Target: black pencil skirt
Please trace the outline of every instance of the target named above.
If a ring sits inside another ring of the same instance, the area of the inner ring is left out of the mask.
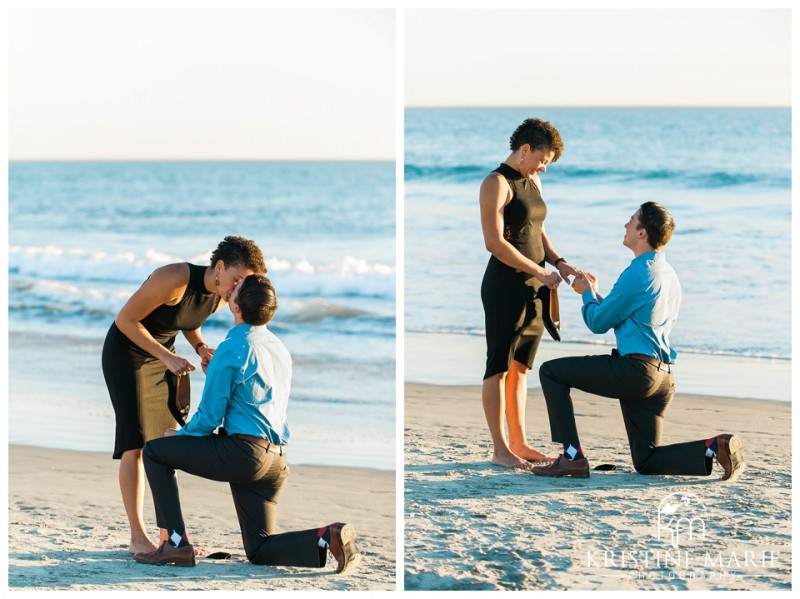
[[[165,429],[176,427],[177,423],[168,408],[169,388],[167,381],[162,380],[167,369],[161,361],[139,350],[132,348],[130,340],[112,323],[105,341],[102,356],[102,365],[104,377],[115,413],[116,425],[115,443],[113,458],[120,459],[123,453],[130,450],[143,448],[145,442],[163,436]]]
[[[484,380],[494,375],[508,371],[513,360],[531,368],[544,331],[541,300],[536,297],[536,292],[541,283],[538,279],[509,267],[492,256],[489,261],[482,281],[481,294],[484,310],[487,347],[487,356]]]

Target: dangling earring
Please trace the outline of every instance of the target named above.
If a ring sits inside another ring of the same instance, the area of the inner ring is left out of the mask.
[[[215,280],[214,278],[215,286],[219,287],[218,286],[220,285],[220,281],[217,274],[215,274]]]

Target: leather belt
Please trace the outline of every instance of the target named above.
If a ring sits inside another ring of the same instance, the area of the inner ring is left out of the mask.
[[[671,373],[671,365],[655,358],[654,357],[641,354],[626,354],[624,357],[630,358],[653,365],[659,370],[666,372]]]
[[[283,455],[284,445],[277,445],[259,437],[243,434],[231,434],[230,436],[243,439],[260,446],[269,452],[281,455]]]

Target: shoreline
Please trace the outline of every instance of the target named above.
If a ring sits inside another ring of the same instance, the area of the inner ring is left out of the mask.
[[[776,404],[779,406],[785,406],[790,405],[790,401],[752,397],[734,397],[717,394],[691,393],[678,391],[675,397],[682,396],[691,397],[703,400],[725,402],[757,402],[757,404]],[[480,385],[470,384],[445,384],[433,383],[421,381],[407,380],[403,385],[414,387],[429,387],[433,389],[447,390],[448,389],[460,389],[477,393],[475,396],[479,402],[481,398],[481,389]],[[541,394],[541,387],[528,387],[529,398],[532,392]],[[575,393],[581,394],[581,390],[575,390]],[[583,394],[588,397],[591,394]]]
[[[341,520],[353,524],[363,561],[351,576],[335,576],[331,558],[323,569],[254,566],[246,560],[234,507],[228,485],[179,472],[178,477],[189,539],[206,553],[225,550],[233,555],[227,560],[198,559],[196,568],[151,567],[134,562],[127,552],[129,529],[117,486],[118,464],[108,455],[96,452],[48,449],[14,444],[8,446],[8,585],[10,590],[312,590],[394,590],[396,586],[395,565],[396,529],[395,472],[374,469],[336,466],[290,466],[292,471],[280,502],[276,532],[307,529]],[[149,486],[145,491],[144,520],[152,539],[158,536]]]
[[[386,468],[367,466],[358,466],[350,464],[300,463],[291,460],[289,465],[294,469],[298,468],[331,471],[335,470],[350,471],[358,473],[368,473],[393,474],[397,471],[393,468]],[[119,464],[119,460],[112,459],[111,451],[102,451],[87,449],[78,449],[58,447],[51,447],[39,445],[32,443],[9,442],[7,446],[10,452],[11,449],[36,451],[40,450],[56,452],[67,452],[77,454],[87,454]],[[287,454],[290,458],[292,454]]]
[[[675,381],[678,394],[685,394],[742,399],[771,400],[791,403],[792,360],[784,358],[743,357],[724,354],[686,352],[681,352],[676,363]],[[405,381],[429,385],[461,386],[480,385],[485,365],[485,338],[478,335],[443,333],[407,333],[405,335]],[[528,376],[528,390],[539,389],[538,368],[545,361],[562,357],[604,354],[611,352],[612,345],[552,341],[546,338],[540,345],[533,367]]]
[[[8,420],[10,424],[6,442],[45,448],[105,453],[110,457],[114,446],[115,416],[104,381],[100,361],[102,342],[94,338],[86,339],[69,338],[70,353],[64,358],[59,347],[48,342],[39,334],[11,332],[9,337]],[[395,446],[394,400],[396,393],[393,382],[391,392],[392,404],[374,405],[376,412],[351,415],[343,404],[316,404],[290,399],[288,410],[289,423],[292,434],[290,441],[290,456],[294,464],[374,468],[389,471],[396,469]],[[194,414],[201,400],[205,377],[199,368],[193,377],[190,416]],[[31,370],[31,363],[46,363],[47,369],[45,375]],[[180,337],[175,346],[186,355],[193,351]],[[367,429],[373,429],[379,434],[370,434]],[[343,440],[342,430],[349,431]]]
[[[723,481],[717,464],[710,476],[644,476],[634,472],[617,400],[573,392],[580,440],[591,466],[609,462],[617,467],[612,472],[592,471],[589,479],[545,478],[490,465],[491,447],[478,385],[436,385],[405,383],[405,590],[791,590],[792,577],[792,533],[791,402],[702,396],[678,392],[666,415],[662,444],[678,443],[729,432],[741,436],[746,469],[736,481]],[[531,445],[550,456],[561,452],[560,445],[550,442],[548,418],[541,389],[532,389],[527,397],[526,428]],[[684,528],[675,548],[670,542],[670,528],[661,529],[661,507],[672,497],[703,508],[691,517],[697,529]]]

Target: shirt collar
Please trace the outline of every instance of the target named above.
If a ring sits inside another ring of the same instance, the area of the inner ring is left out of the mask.
[[[652,250],[654,251],[646,252],[638,256],[633,259],[632,263],[639,262],[647,262],[652,260],[656,260],[663,259],[663,253],[657,250]]]
[[[238,338],[245,337],[249,332],[252,326],[247,323],[241,323],[231,328],[228,334],[228,338]]]

